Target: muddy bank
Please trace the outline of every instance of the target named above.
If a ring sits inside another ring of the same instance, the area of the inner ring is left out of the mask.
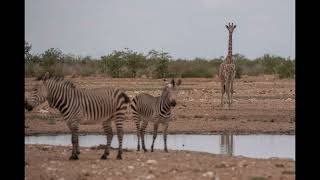
[[[221,94],[219,81],[215,78],[183,78],[177,99],[178,104],[173,111],[173,120],[169,126],[169,133],[173,134],[178,133],[185,133],[202,134],[211,133],[215,134],[228,132],[236,134],[255,134],[259,133],[276,134],[295,134],[295,80],[281,80],[271,76],[267,76],[249,77],[245,76],[241,79],[236,79],[234,86],[235,90],[233,107],[229,108],[219,108]],[[95,88],[113,86],[125,89],[130,98],[141,92],[146,92],[155,95],[159,95],[163,86],[163,80],[159,79],[127,79],[129,78],[117,79],[98,77],[73,78],[65,77],[71,80],[77,87],[86,88]],[[62,120],[58,112],[48,107],[47,102],[32,111],[27,113],[25,122],[26,126],[25,131],[25,135],[64,133],[69,133],[67,126]],[[80,133],[102,133],[101,123],[80,125]],[[130,111],[128,111],[124,129],[125,133],[135,133],[135,126],[130,117]],[[33,82],[33,78],[25,78],[26,96],[28,97],[31,91]],[[152,125],[148,125],[147,133],[152,131]]]
[[[288,134],[292,135],[295,134],[295,123],[279,123],[257,122],[241,122],[235,120],[233,121],[205,121],[198,120],[200,121],[188,121],[188,123],[182,121],[178,122],[170,122],[168,133],[171,134],[220,134],[224,133],[243,134]],[[71,132],[67,127],[65,122],[61,121],[58,121],[53,124],[51,124],[43,120],[33,120],[26,123],[28,128],[25,128],[25,135],[55,134],[66,134]],[[82,134],[103,134],[103,132],[101,124],[94,125],[80,125],[80,130],[78,131]],[[134,122],[127,122],[124,126],[124,133],[136,133]],[[153,129],[152,123],[148,127],[146,131],[148,133],[152,133]],[[159,133],[163,132],[162,131],[162,127],[159,128]]]
[[[123,156],[123,160],[116,160],[116,151],[112,149],[108,160],[99,160],[103,150],[98,148],[81,148],[80,160],[76,161],[68,161],[72,147],[40,145],[25,145],[25,179],[83,179],[94,179],[152,179],[211,179],[228,180],[232,179],[255,180],[271,179],[276,180],[295,179],[295,161],[288,159],[280,159],[276,158],[264,159],[257,159],[238,156],[217,155],[206,153],[187,151],[177,151],[169,150],[169,154],[159,150],[152,152],[144,153],[129,149],[124,151]]]

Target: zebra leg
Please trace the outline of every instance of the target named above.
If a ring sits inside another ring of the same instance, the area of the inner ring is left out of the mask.
[[[137,135],[138,140],[137,143],[137,151],[140,151],[140,128],[141,120],[139,116],[136,115],[135,114],[133,118],[136,125]]]
[[[104,153],[101,157],[101,159],[107,159],[108,154],[109,156],[109,151],[111,144],[113,136],[112,128],[111,124],[111,120],[113,118],[108,119],[107,121],[103,122],[103,128],[105,133],[107,137],[107,142],[106,147]]]
[[[153,135],[153,139],[151,147],[151,152],[153,152],[154,147],[154,143],[157,136],[158,127],[158,123],[154,123],[154,130]]]
[[[140,129],[140,134],[141,138],[142,148],[144,151],[145,152],[147,152],[147,149],[145,147],[145,143],[144,138],[145,130],[148,124],[148,120],[144,120]]]
[[[80,150],[79,143],[77,143],[77,149],[76,152],[78,156],[80,154]]]
[[[123,132],[123,124],[122,124],[124,120],[124,113],[119,113],[121,112],[117,113],[115,121],[117,131],[118,143],[119,144],[118,151],[117,159],[120,160],[122,159],[122,148]]]
[[[164,126],[164,132],[163,136],[164,140],[164,151],[167,152],[168,152],[167,147],[167,131],[169,123],[167,121]]]
[[[79,125],[78,121],[75,119],[71,119],[73,120],[68,120],[67,124],[69,128],[70,129],[72,134],[71,138],[72,146],[72,153],[69,159],[70,160],[77,160],[79,159],[78,157],[78,153],[76,152],[80,152],[79,149],[79,139],[78,137]]]

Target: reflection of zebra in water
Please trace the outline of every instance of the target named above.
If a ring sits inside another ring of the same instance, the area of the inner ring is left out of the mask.
[[[107,136],[107,145],[103,155],[102,154],[101,159],[106,159],[109,154],[109,150],[113,136],[111,124],[111,120],[114,120],[115,122],[119,144],[117,159],[122,159],[122,143],[123,135],[122,124],[124,120],[126,108],[127,108],[126,104],[129,103],[129,98],[125,93],[118,89],[110,89],[112,88],[89,90],[76,88],[73,83],[62,78],[54,77],[49,77],[49,73],[46,73],[46,75],[42,77],[41,81],[37,84],[29,101],[25,101],[25,107],[29,111],[40,104],[48,100],[50,107],[59,109],[67,123],[68,126],[72,133],[71,141],[73,146],[72,154],[69,160],[78,159],[78,154],[80,154],[78,135],[80,121],[84,119],[91,121],[103,121],[103,129]]]
[[[132,102],[131,107],[133,111],[133,119],[135,122],[137,130],[138,143],[137,148],[138,152],[140,149],[140,136],[142,143],[142,149],[147,152],[145,145],[144,138],[145,130],[150,120],[154,122],[153,141],[151,147],[151,152],[153,152],[154,143],[157,136],[158,126],[160,122],[164,127],[164,151],[168,153],[167,146],[167,131],[169,123],[172,119],[171,114],[171,107],[174,107],[176,104],[175,95],[176,90],[176,86],[178,86],[182,83],[180,79],[176,84],[173,78],[170,83],[167,83],[160,96],[156,97],[145,93],[140,94],[133,98]]]
[[[221,154],[233,155],[233,150],[234,152],[233,145],[234,145],[233,136],[234,135],[230,134],[232,135],[226,134],[220,136],[220,146]]]

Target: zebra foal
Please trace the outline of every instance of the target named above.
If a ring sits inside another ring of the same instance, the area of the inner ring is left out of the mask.
[[[103,128],[107,138],[107,145],[101,159],[107,159],[113,136],[111,121],[115,122],[119,144],[117,159],[122,159],[122,147],[123,131],[122,127],[125,116],[125,112],[130,99],[124,92],[118,89],[108,88],[104,88],[87,90],[78,88],[71,82],[58,77],[50,77],[49,73],[47,73],[42,77],[40,78],[33,91],[30,100],[25,100],[25,107],[29,112],[35,107],[41,104],[47,100],[51,108],[56,108],[61,112],[66,123],[72,134],[71,140],[73,148],[72,149],[72,153],[69,159],[74,160],[78,159],[78,154],[80,154],[79,145],[78,134],[80,121],[86,120],[89,121],[102,121]]]
[[[167,146],[167,131],[169,123],[172,119],[171,112],[171,108],[176,106],[176,87],[181,84],[181,80],[179,79],[177,84],[173,78],[168,84],[167,82],[160,96],[156,97],[146,93],[142,93],[134,97],[130,106],[131,106],[133,119],[136,125],[137,133],[138,140],[137,151],[140,151],[140,138],[141,136],[142,149],[146,152],[144,137],[145,131],[149,121],[152,121],[154,124],[153,139],[151,147],[151,152],[153,152],[154,144],[155,140],[157,136],[158,127],[159,123],[163,125],[164,129],[164,135],[163,133],[164,143],[164,151],[168,153]]]

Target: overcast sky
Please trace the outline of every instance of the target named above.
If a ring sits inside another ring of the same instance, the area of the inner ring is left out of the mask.
[[[70,53],[83,56],[87,55],[98,58],[115,50],[126,48],[145,53],[152,49],[167,51],[175,58],[214,58],[227,55],[228,34],[225,25],[228,21],[237,23],[233,36],[233,54],[239,53],[251,58],[259,57],[266,53],[287,57],[295,58],[295,0],[289,0],[25,0],[25,39],[32,44],[32,53],[41,53],[50,48],[59,48],[65,53]]]

